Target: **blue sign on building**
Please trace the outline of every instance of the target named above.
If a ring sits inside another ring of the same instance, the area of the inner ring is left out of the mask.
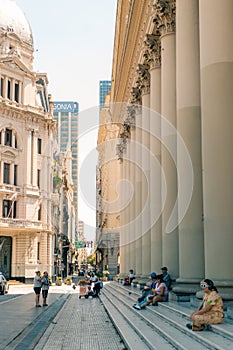
[[[54,103],[54,111],[55,113],[59,113],[60,111],[61,115],[63,113],[68,113],[68,112],[77,114],[79,111],[79,104],[77,102],[67,101],[57,101],[55,102]]]

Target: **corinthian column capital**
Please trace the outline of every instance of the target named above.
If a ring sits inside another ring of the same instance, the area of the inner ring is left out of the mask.
[[[156,0],[153,5],[154,8],[156,12],[153,22],[155,23],[157,29],[161,34],[162,35],[168,34],[175,33],[176,27],[176,0]]]
[[[144,54],[144,57],[147,61],[150,66],[150,70],[151,69],[162,66],[161,65],[161,45],[160,36],[157,32],[157,34],[146,34],[146,38],[144,42],[147,48],[147,49]]]
[[[150,92],[150,75],[149,71],[150,67],[148,63],[143,63],[145,64],[139,64],[137,70],[138,73],[140,78],[141,78],[141,86],[142,94],[145,94]]]

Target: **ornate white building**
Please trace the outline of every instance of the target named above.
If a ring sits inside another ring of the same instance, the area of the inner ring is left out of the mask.
[[[24,14],[14,0],[0,0],[0,75],[1,79],[0,90],[0,268],[8,277],[27,282],[31,281],[36,270],[46,270],[52,275],[53,257],[53,235],[51,221],[51,198],[53,178],[52,169],[52,152],[55,129],[55,125],[52,115],[52,103],[47,91],[48,80],[46,74],[33,72],[33,56],[34,50],[32,32],[29,24]]]

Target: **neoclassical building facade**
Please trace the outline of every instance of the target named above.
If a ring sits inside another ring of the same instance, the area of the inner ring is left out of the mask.
[[[233,110],[232,102],[233,80],[233,23],[232,19],[233,5],[232,0],[224,0],[220,3],[216,0],[160,0],[130,1],[118,0],[112,74],[112,86],[110,96],[110,110],[112,124],[121,124],[121,132],[116,149],[117,157],[120,161],[120,180],[127,179],[134,189],[134,193],[129,202],[124,198],[126,191],[121,193],[123,203],[129,203],[120,209],[120,272],[124,274],[132,267],[138,276],[145,277],[152,271],[159,272],[162,265],[167,266],[170,273],[177,283],[173,290],[178,293],[195,292],[202,277],[213,279],[222,292],[223,298],[233,299],[233,253],[233,162],[231,154],[233,147]]]
[[[0,75],[1,79],[0,90],[0,269],[8,278],[20,280],[26,282],[32,281],[36,270],[46,270],[52,275],[54,255],[52,221],[51,217],[52,209],[51,195],[53,191],[52,154],[55,130],[55,124],[52,114],[52,102],[47,90],[48,81],[45,73],[35,73],[33,69],[33,56],[34,48],[31,28],[24,14],[14,0],[0,0]]]
[[[115,275],[119,273],[119,239],[120,215],[117,202],[119,198],[116,185],[120,179],[120,163],[118,159],[116,159],[116,140],[118,139],[120,132],[120,128],[118,124],[112,123],[111,117],[109,111],[109,95],[105,95],[105,102],[100,112],[100,123],[98,135],[98,143],[97,147],[98,155],[98,164],[96,178],[97,189],[96,198],[96,267],[99,272],[108,271],[108,278],[112,279]]]

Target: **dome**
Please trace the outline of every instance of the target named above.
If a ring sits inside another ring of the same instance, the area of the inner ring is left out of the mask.
[[[16,3],[15,0],[0,0],[0,30],[2,30],[6,31],[10,33],[15,33],[21,40],[30,44],[33,45],[33,40],[31,28],[29,23],[24,13],[19,7]]]

